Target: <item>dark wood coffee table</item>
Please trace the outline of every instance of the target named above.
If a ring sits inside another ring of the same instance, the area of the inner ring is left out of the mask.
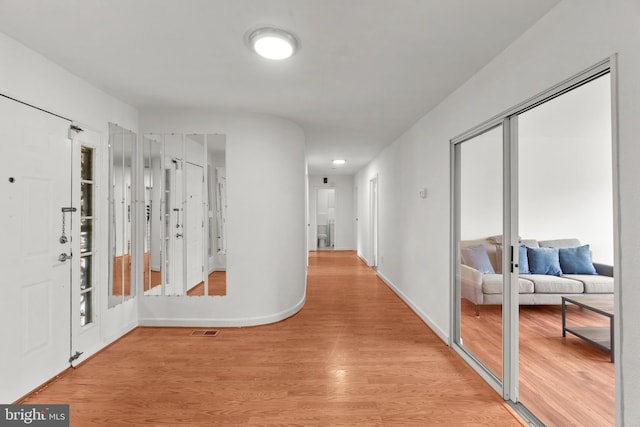
[[[613,294],[594,294],[590,295],[562,296],[562,336],[566,338],[566,331],[609,353],[611,362],[615,361],[614,360],[614,303]],[[591,327],[566,326],[566,303],[570,303],[602,315],[610,319],[609,326]]]

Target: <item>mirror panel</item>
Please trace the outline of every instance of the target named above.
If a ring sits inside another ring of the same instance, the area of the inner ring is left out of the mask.
[[[122,293],[125,301],[135,294],[135,282],[133,274],[132,261],[132,249],[133,235],[132,231],[133,207],[134,194],[132,188],[134,149],[136,141],[136,135],[132,131],[124,130],[123,135],[123,152],[124,156],[123,161],[123,236],[122,240],[123,262],[123,268],[124,276]]]
[[[143,160],[144,202],[145,206],[144,221],[144,234],[143,291],[145,295],[162,295],[163,272],[162,267],[162,245],[163,231],[161,226],[163,215],[162,206],[163,176],[162,154],[163,142],[161,136],[153,135],[144,135],[143,140]]]
[[[110,161],[109,178],[109,244],[110,252],[109,257],[110,263],[109,292],[108,307],[113,307],[134,295],[136,290],[130,285],[134,283],[131,254],[132,244],[132,180],[134,153],[136,134],[110,122],[109,127],[109,157]]]
[[[185,292],[190,296],[204,291],[198,290],[205,287],[204,279],[205,273],[205,246],[206,242],[204,233],[205,225],[205,209],[204,196],[205,182],[204,178],[206,161],[204,145],[204,135],[200,134],[185,135],[185,151],[186,157],[184,177],[185,183],[184,224],[185,270]]]
[[[226,295],[226,246],[227,236],[226,223],[227,215],[226,170],[226,139],[224,135],[210,134],[207,137],[207,156],[208,170],[207,177],[208,187],[207,191],[208,213],[208,223],[209,227],[208,234],[208,295]]]
[[[164,135],[148,134],[143,137],[143,177],[144,181],[145,219],[144,267],[143,288],[145,295],[186,295],[191,296],[226,295],[226,200],[225,135],[209,134],[170,134]]]
[[[164,295],[184,295],[184,289],[184,200],[184,182],[183,178],[184,168],[184,152],[183,135],[165,135],[164,179],[165,215],[164,221],[165,237],[165,261],[164,266],[166,273]]]

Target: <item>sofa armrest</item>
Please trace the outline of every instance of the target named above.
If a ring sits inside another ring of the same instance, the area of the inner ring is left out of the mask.
[[[613,277],[613,266],[594,262],[593,264],[597,273],[598,274],[604,276]]]
[[[475,304],[483,304],[483,294],[482,290],[483,274],[479,271],[461,263],[460,270],[461,292],[462,296]]]

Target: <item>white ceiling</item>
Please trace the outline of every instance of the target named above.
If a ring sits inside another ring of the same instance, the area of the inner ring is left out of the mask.
[[[148,107],[188,107],[268,113],[292,119],[306,130],[310,174],[355,173],[382,149],[480,69],[549,10],[560,0],[72,0],[0,0],[0,30],[108,93],[140,109]],[[302,49],[288,61],[274,62],[263,59],[249,51],[243,38],[246,32],[263,24],[291,30],[301,41]],[[330,160],[344,157],[348,163],[334,170]]]

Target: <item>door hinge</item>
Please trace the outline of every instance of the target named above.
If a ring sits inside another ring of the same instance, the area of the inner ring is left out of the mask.
[[[69,129],[68,133],[68,137],[69,139],[73,139],[77,133],[83,132],[83,129],[77,126],[72,124]]]
[[[76,360],[80,358],[80,356],[84,353],[82,352],[76,351],[76,353],[69,358],[69,363],[71,363]]]

